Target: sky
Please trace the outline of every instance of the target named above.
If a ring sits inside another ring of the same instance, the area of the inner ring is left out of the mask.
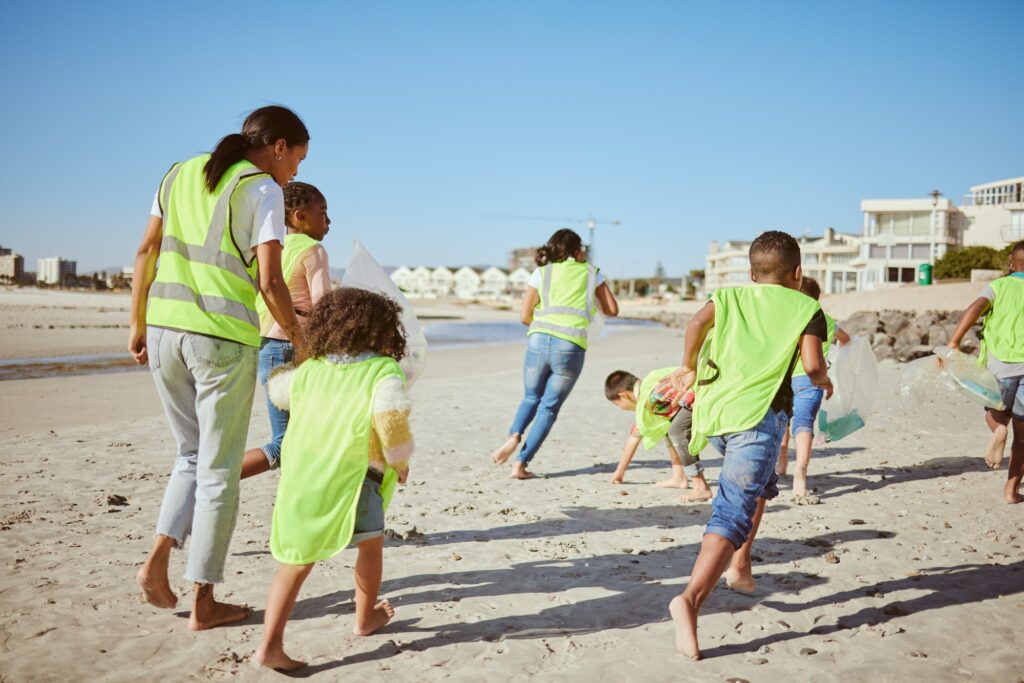
[[[0,6],[0,115],[5,151],[0,192],[0,243],[25,256],[27,271],[43,256],[77,259],[79,273],[132,263],[159,179],[172,163],[211,149],[222,135],[238,131],[247,112],[269,103],[285,104],[304,118],[313,139],[297,179],[317,185],[328,199],[333,228],[325,241],[333,266],[345,266],[355,238],[387,265],[504,265],[511,248],[542,244],[564,221],[513,216],[619,220],[621,225],[597,225],[593,260],[612,277],[651,276],[660,261],[670,276],[702,267],[710,239],[750,239],[767,228],[819,235],[825,227],[861,232],[860,199],[924,197],[935,187],[959,204],[970,185],[1024,175],[1023,2],[555,2],[41,2]]]

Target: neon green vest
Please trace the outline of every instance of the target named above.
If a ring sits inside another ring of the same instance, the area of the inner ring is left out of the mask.
[[[754,285],[716,290],[712,298],[715,306],[714,333],[706,340],[697,369],[692,434],[689,451],[696,456],[707,446],[708,437],[739,432],[755,427],[765,416],[797,354],[800,336],[820,306],[815,300],[797,291],[777,285]]]
[[[303,233],[288,233],[286,235],[281,257],[284,282],[289,283],[296,267],[301,261],[301,257],[311,248],[320,243],[316,240]],[[261,328],[269,322],[270,312],[262,296],[258,296],[256,300],[256,308],[259,316]]]
[[[158,196],[163,214],[163,235],[155,280],[150,287],[147,305],[147,324],[209,335],[253,346],[260,344],[258,316],[255,309],[257,293],[257,264],[255,258],[247,263],[230,230],[230,201],[233,193],[241,183],[266,174],[247,161],[241,161],[229,168],[212,194],[206,190],[203,168],[210,156],[205,154],[173,166],[162,181]]]
[[[827,357],[830,348],[835,339],[836,324],[834,319],[826,313],[824,313],[827,325],[827,337],[822,344],[822,350],[823,356]],[[792,375],[794,377],[806,375],[805,369],[803,368],[802,359],[798,356],[797,360],[794,365],[794,369]]]
[[[985,368],[989,352],[1004,363],[1024,362],[1024,277],[1013,275],[992,281],[991,286],[996,296],[983,324],[983,337],[979,355],[979,365]]]
[[[270,546],[274,558],[285,564],[307,564],[334,556],[346,548],[352,539],[361,489],[367,472],[374,392],[380,381],[388,377],[404,377],[397,362],[387,357],[378,357],[354,363],[338,364],[322,358],[311,359],[302,364],[292,378],[290,390],[290,421],[282,444],[281,475],[274,509]],[[385,509],[390,501],[398,474],[388,466],[381,489]]]
[[[596,312],[594,292],[598,269],[585,262],[578,262],[571,259],[541,266],[542,283],[539,292],[539,302],[534,312],[534,317],[527,334],[540,332],[569,341],[585,349],[588,347],[587,330]]]
[[[671,367],[653,371],[647,374],[640,383],[640,387],[636,397],[637,401],[635,416],[637,430],[643,438],[643,444],[646,451],[653,448],[667,435],[672,421],[664,416],[654,414],[649,408],[649,401],[652,393],[661,380],[665,378],[678,368]]]

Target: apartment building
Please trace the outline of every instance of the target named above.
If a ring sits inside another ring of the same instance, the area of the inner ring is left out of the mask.
[[[963,246],[986,246],[998,249],[1024,239],[1024,176],[972,186],[960,209],[963,218]]]
[[[77,262],[58,257],[42,258],[37,260],[37,282],[47,284],[64,285],[67,281],[76,279],[77,266]]]

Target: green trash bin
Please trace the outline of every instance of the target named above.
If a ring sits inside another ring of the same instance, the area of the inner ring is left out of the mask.
[[[933,264],[925,263],[918,266],[918,284],[922,286],[932,285],[933,281]]]

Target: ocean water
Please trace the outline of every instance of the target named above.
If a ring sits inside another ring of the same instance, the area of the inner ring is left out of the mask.
[[[147,370],[146,366],[137,366],[126,353],[8,359],[0,359],[0,381],[9,380]],[[518,322],[499,322],[473,323],[454,321],[434,322],[427,320],[422,327],[431,350],[502,345],[526,345],[526,328]],[[599,335],[603,337],[614,334],[619,331],[641,327],[657,327],[661,324],[651,321],[610,319],[606,321]]]

